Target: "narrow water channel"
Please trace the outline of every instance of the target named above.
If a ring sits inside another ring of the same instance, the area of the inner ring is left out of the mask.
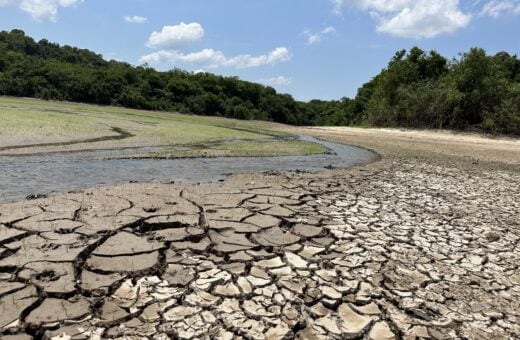
[[[324,170],[325,167],[346,168],[372,162],[378,157],[370,151],[352,146],[323,141],[307,136],[300,136],[300,139],[317,143],[326,147],[330,153],[307,156],[204,158],[160,159],[103,159],[105,151],[91,151],[72,153],[37,155],[20,157],[0,156],[0,202],[20,200],[31,194],[47,194],[68,191],[78,188],[125,183],[130,181],[149,182],[187,182],[206,183],[217,182],[229,174],[244,173],[253,173],[267,171],[289,171],[293,170],[312,171]]]

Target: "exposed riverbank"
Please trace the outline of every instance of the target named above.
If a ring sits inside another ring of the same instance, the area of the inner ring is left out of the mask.
[[[98,336],[109,338],[128,336],[192,338],[203,335],[225,340],[235,337],[263,338],[336,339],[363,337],[371,339],[414,338],[517,338],[519,334],[520,280],[517,267],[520,260],[520,177],[514,145],[503,150],[500,140],[494,150],[461,140],[439,141],[388,137],[352,132],[309,129],[305,132],[374,149],[383,156],[379,161],[364,166],[313,173],[290,173],[234,175],[219,185],[159,184],[128,184],[80,191],[38,200],[0,205],[2,286],[0,323],[4,333],[35,336]]]
[[[185,182],[210,184],[222,181],[230,174],[294,171],[323,171],[327,168],[346,168],[372,162],[377,159],[377,155],[364,149],[317,139],[311,137],[301,136],[297,143],[315,145],[327,152],[302,156],[255,157],[240,157],[176,158],[171,159],[151,158],[132,158],[135,153],[154,153],[153,148],[134,150],[136,149],[97,150],[67,153],[39,154],[31,156],[0,156],[0,202],[19,200],[31,195],[52,194],[103,185],[112,185],[130,182],[160,182],[164,183]],[[259,151],[252,150],[252,154]]]
[[[439,164],[462,166],[475,169],[500,169],[516,171],[520,171],[520,138],[494,137],[476,134],[447,131],[392,129],[378,129],[338,127],[313,127],[311,128],[287,128],[293,133],[303,133],[374,150],[385,158],[406,159],[413,159],[428,162],[435,162]]]

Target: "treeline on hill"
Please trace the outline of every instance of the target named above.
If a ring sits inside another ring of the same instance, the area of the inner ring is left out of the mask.
[[[267,120],[298,125],[312,124],[302,113],[298,103],[289,95],[278,94],[273,88],[240,80],[235,77],[224,77],[206,73],[193,74],[178,69],[166,72],[159,72],[149,67],[135,67],[123,62],[105,60],[99,55],[88,50],[55,44],[44,40],[36,42],[18,29],[10,32],[0,31],[0,95],[6,95],[31,97],[108,105],[116,105],[139,109],[173,111],[203,115],[218,115],[233,118]]]
[[[520,60],[504,51],[489,57],[483,49],[475,48],[451,61],[434,51],[426,52],[417,47],[397,52],[386,68],[359,89],[355,99],[344,98],[336,101],[313,100],[307,103],[295,101],[290,95],[277,93],[273,88],[240,80],[235,77],[224,77],[206,73],[194,74],[177,69],[162,73],[145,66],[135,67],[123,62],[105,60],[100,56],[88,50],[54,44],[44,40],[36,42],[19,30],[0,32],[0,95],[21,96],[119,106],[143,109],[173,111],[204,115],[217,115],[231,118],[268,120],[297,125],[357,125],[468,130],[475,130],[498,134],[520,135]]]

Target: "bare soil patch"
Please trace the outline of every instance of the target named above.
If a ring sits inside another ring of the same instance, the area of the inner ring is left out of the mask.
[[[51,338],[55,336],[116,338],[121,337],[176,338],[335,339],[358,338],[372,339],[425,338],[442,339],[519,338],[520,282],[518,267],[520,260],[520,179],[518,142],[444,133],[322,128],[318,129],[290,129],[376,150],[383,158],[369,165],[346,170],[334,170],[311,174],[298,172],[233,176],[219,186],[133,184],[85,190],[42,199],[0,205],[0,321],[3,335],[31,338]]]
[[[462,133],[443,131],[415,130],[381,129],[369,129],[338,127],[316,127],[311,128],[299,128],[289,129],[289,131],[295,131],[332,140],[373,149],[385,157],[410,158],[447,163],[453,163],[459,165],[468,165],[480,167],[487,165],[503,168],[508,168],[520,170],[520,140],[512,138],[493,138],[476,134]]]
[[[39,338],[56,336],[118,338],[124,336],[191,339],[195,337],[275,339],[292,338],[304,339],[489,338],[517,338],[520,334],[518,319],[520,308],[519,245],[520,173],[510,170],[491,170],[477,166],[443,166],[436,161],[389,155],[369,166],[311,174],[298,173],[233,176],[220,186],[134,184],[86,190],[43,199],[0,205],[0,287],[2,333]],[[383,155],[397,147],[378,148]]]

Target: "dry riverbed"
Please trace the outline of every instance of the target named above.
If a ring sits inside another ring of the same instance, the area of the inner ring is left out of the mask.
[[[375,339],[420,338],[455,339],[519,338],[520,334],[520,251],[519,247],[520,183],[518,142],[511,140],[464,139],[436,140],[418,132],[412,139],[400,135],[374,134],[368,130],[333,129],[305,129],[306,133],[373,148],[383,156],[381,160],[363,167],[314,173],[279,173],[233,176],[220,186],[133,184],[85,190],[42,199],[0,205],[0,327],[6,338],[119,338],[123,337],[249,339],[339,339],[358,338]]]

